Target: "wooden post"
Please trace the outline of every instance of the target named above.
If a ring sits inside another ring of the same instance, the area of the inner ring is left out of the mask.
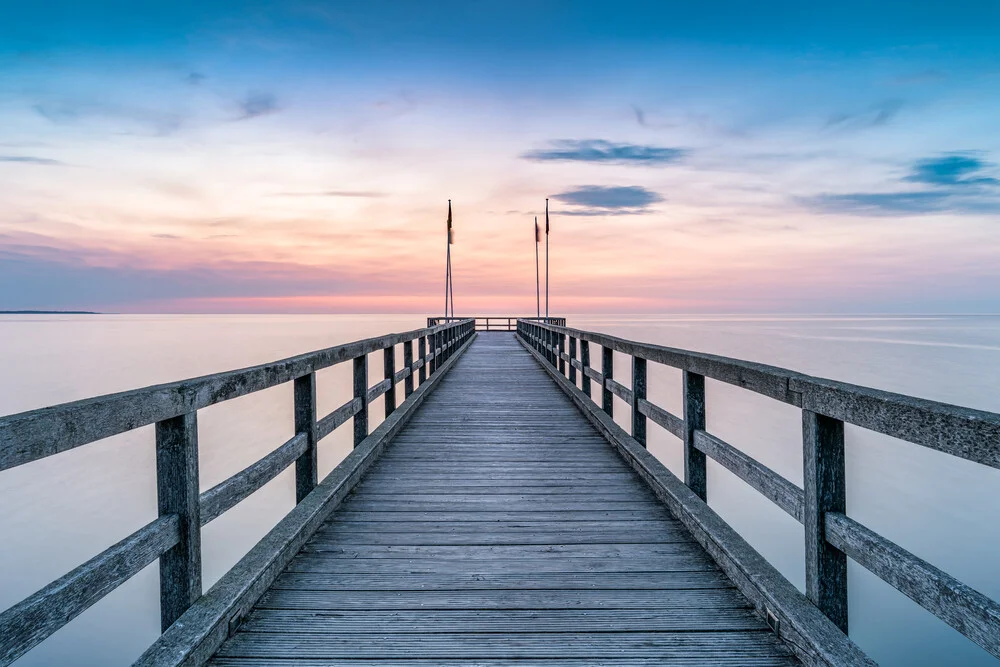
[[[557,334],[558,346],[558,362],[560,374],[565,375],[566,371],[566,362],[562,355],[565,351],[565,342],[566,338],[565,334],[561,333]]]
[[[577,370],[573,363],[576,359],[577,343],[576,337],[570,336],[569,339],[569,353],[570,360],[568,373],[570,382],[576,387]]]
[[[418,373],[418,380],[421,385],[426,381],[427,375],[427,336],[421,336],[418,340],[418,358],[424,362],[420,367]]]
[[[707,483],[706,460],[705,454],[696,448],[694,444],[694,435],[696,430],[704,430],[706,422],[705,393],[705,380],[704,375],[683,371],[684,413],[684,480],[691,490],[703,500],[707,500]]]
[[[632,360],[632,400],[631,407],[632,437],[644,447],[647,447],[647,431],[646,416],[639,412],[639,401],[646,398],[647,388],[647,360],[633,355]]]
[[[591,379],[586,371],[590,368],[590,352],[589,341],[580,339],[580,348],[581,364],[583,369],[581,373],[581,390],[586,394],[588,398],[591,398]]]
[[[438,362],[437,350],[438,344],[438,333],[432,333],[429,339],[430,349],[429,351],[434,355],[430,362],[429,373],[431,376],[435,372]]]
[[[353,359],[353,382],[354,398],[362,400],[361,410],[353,417],[354,435],[354,446],[356,447],[368,436],[368,405],[367,392],[368,372],[367,355],[363,354]]]
[[[842,421],[803,409],[804,516],[806,587],[807,597],[844,632],[848,632],[847,556],[828,543],[825,536],[825,517],[827,512],[846,513],[846,482],[844,440],[844,425]]]
[[[613,393],[607,386],[606,381],[613,378],[613,349],[602,346],[602,407],[606,414],[613,417]]]
[[[412,372],[413,358],[413,340],[403,343],[403,357],[404,367],[410,371],[404,379],[404,400],[410,396],[414,392],[413,370]]]
[[[389,386],[384,395],[385,418],[388,418],[396,408],[396,385],[394,377],[395,371],[395,346],[391,345],[383,349],[384,378],[389,380]]]
[[[160,585],[161,631],[165,632],[201,595],[202,589],[198,448],[197,413],[192,412],[158,422],[155,427],[158,507],[159,516],[178,515],[180,541],[160,557]]]
[[[307,450],[296,460],[295,467],[296,493],[296,503],[300,502],[314,489],[318,482],[317,461],[316,389],[315,372],[295,379],[293,387],[294,399],[294,424],[296,433],[306,433]]]

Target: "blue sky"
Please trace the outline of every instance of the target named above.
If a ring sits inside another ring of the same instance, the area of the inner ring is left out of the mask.
[[[553,211],[553,295],[566,310],[686,311],[997,312],[1000,201],[1000,2],[769,3],[512,2],[181,2],[155,4],[43,2],[0,5],[0,308],[82,308],[148,311],[366,311],[435,309],[441,280],[441,238],[446,199],[457,209],[456,291],[483,310],[530,311],[533,292],[532,220],[550,197]]]

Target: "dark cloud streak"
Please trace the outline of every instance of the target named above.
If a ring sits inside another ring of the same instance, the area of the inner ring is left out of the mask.
[[[651,205],[665,200],[661,195],[641,186],[609,186],[585,185],[551,196],[556,200],[575,208],[558,211],[562,215],[590,216],[609,215],[625,215],[649,213]]]
[[[685,149],[609,142],[604,140],[591,139],[589,140],[556,140],[551,142],[547,148],[531,150],[521,154],[522,159],[539,162],[549,161],[574,162],[582,162],[636,166],[659,166],[674,163],[684,158],[688,153]]]

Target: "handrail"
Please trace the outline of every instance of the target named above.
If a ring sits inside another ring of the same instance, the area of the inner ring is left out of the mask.
[[[200,529],[263,486],[294,463],[297,507],[317,486],[317,442],[353,418],[355,448],[369,437],[368,414],[370,400],[385,394],[385,417],[396,411],[396,384],[404,379],[404,406],[415,391],[414,385],[436,382],[438,372],[475,334],[473,319],[461,319],[421,329],[361,340],[257,366],[83,400],[12,415],[0,417],[0,471],[44,458],[123,432],[155,423],[159,518],[16,605],[0,613],[0,666],[7,666],[155,560],[160,559],[161,628],[164,632],[202,596]],[[200,408],[293,381],[295,435],[271,453],[202,494],[199,487],[197,412]],[[347,361],[353,360],[353,398],[320,420],[316,415],[316,371]],[[385,379],[368,388],[367,354],[382,351]],[[395,372],[395,345],[403,344],[405,372]],[[413,342],[419,345],[414,359]]]
[[[614,395],[631,405],[633,441],[645,448],[647,418],[683,440],[684,482],[702,501],[706,500],[706,456],[712,458],[805,526],[806,588],[808,599],[845,634],[848,629],[847,565],[848,556],[995,656],[1000,658],[1000,604],[846,516],[844,428],[845,422],[995,468],[1000,468],[1000,414],[966,408],[812,376],[769,365],[628,340],[604,334],[540,322],[518,321],[518,336],[546,362],[550,373],[566,376],[579,395],[591,403],[590,380],[601,386],[601,412],[612,418]],[[803,409],[804,489],[705,430],[705,377],[732,384]],[[647,360],[683,370],[684,417],[677,416],[647,400],[645,394]],[[632,389],[614,381],[613,350],[632,357]],[[601,345],[601,371],[590,368],[590,343]]]
[[[560,326],[566,326],[566,319],[557,317],[522,317],[506,315],[502,316],[466,316],[462,318],[448,317],[429,317],[427,321],[429,327],[453,321],[458,321],[462,319],[473,319],[476,324],[476,331],[516,331],[516,325],[518,320],[533,321],[538,321]]]

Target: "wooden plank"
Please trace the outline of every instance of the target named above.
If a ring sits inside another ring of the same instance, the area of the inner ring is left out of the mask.
[[[940,618],[995,657],[1000,658],[1000,604],[841,513],[827,512],[825,519],[825,538],[836,548]]]
[[[718,438],[699,429],[694,435],[694,444],[697,449],[707,455],[744,481],[802,524],[804,503],[803,490],[762,464]]]
[[[273,589],[350,591],[459,590],[648,590],[733,588],[732,583],[718,571],[702,570],[689,571],[676,569],[647,572],[533,572],[501,573],[469,572],[416,575],[409,573],[384,573],[378,574],[354,572],[343,574],[324,572],[284,572],[274,584]]]
[[[606,388],[613,394],[627,403],[632,404],[632,391],[620,383],[608,377],[605,381]]]
[[[613,373],[614,363],[613,350],[609,347],[602,347],[602,379],[601,383],[602,407],[606,414],[613,417],[613,411],[614,405],[613,400],[612,385],[607,384],[613,380]]]
[[[535,557],[486,559],[471,561],[438,559],[342,558],[334,554],[303,554],[288,566],[288,572],[358,574],[407,574],[415,577],[432,574],[446,574],[452,576],[474,575],[479,576],[507,574],[514,575],[530,572],[534,574],[553,573],[617,573],[718,571],[718,566],[703,552],[695,549],[685,554],[681,553],[665,558],[661,555],[646,558],[610,559],[598,557],[565,557],[543,554]]]
[[[323,418],[317,424],[317,438],[321,440],[330,434],[338,427],[362,410],[364,403],[362,399],[358,398],[352,398]]]
[[[267,609],[255,610],[241,630],[246,632],[339,634],[369,634],[376,628],[390,628],[394,634],[509,632],[562,633],[652,632],[766,630],[766,623],[749,608],[717,609],[708,614],[693,610],[672,608],[651,610],[641,609],[590,610],[585,614],[565,609],[519,610],[466,610],[462,609],[407,611],[352,610],[348,612],[334,611]]]
[[[678,417],[643,398],[638,401],[638,411],[650,419],[676,437],[683,441],[685,430],[683,418]]]
[[[367,402],[370,403],[380,396],[387,393],[392,385],[392,379],[385,379],[367,389]]]
[[[750,608],[745,599],[733,588],[713,589],[641,590],[507,590],[501,596],[489,591],[337,591],[301,589],[289,590],[271,588],[260,600],[257,609],[345,610],[516,609],[644,609],[695,608],[709,615],[714,607],[733,608]]]
[[[205,525],[230,509],[273,479],[306,452],[307,444],[307,433],[298,433],[283,445],[248,467],[200,495],[200,524]]]
[[[388,417],[394,411],[396,406],[395,385],[396,381],[395,376],[395,346],[387,346],[383,351],[383,361],[385,392],[384,406],[385,416]],[[369,397],[369,401],[373,400]]]
[[[161,631],[165,631],[202,595],[200,497],[199,489],[198,441],[197,414],[193,412],[156,423],[156,474],[159,517],[176,516],[178,523],[178,542],[160,556],[160,589]]]
[[[467,634],[445,633],[416,636],[392,633],[387,627],[386,632],[366,635],[313,635],[306,633],[283,634],[240,632],[221,649],[220,656],[258,656],[277,660],[291,658],[378,658],[388,660],[424,655],[438,658],[497,657],[528,660],[565,657],[616,659],[621,656],[656,658],[667,663],[681,657],[703,659],[705,664],[716,664],[716,658],[738,654],[742,656],[787,656],[787,650],[768,632],[710,632],[638,633],[564,633],[554,642],[552,634],[542,633]]]
[[[120,585],[140,571],[179,542],[179,521],[176,515],[162,516],[17,604],[0,613],[0,664],[9,665]]]

